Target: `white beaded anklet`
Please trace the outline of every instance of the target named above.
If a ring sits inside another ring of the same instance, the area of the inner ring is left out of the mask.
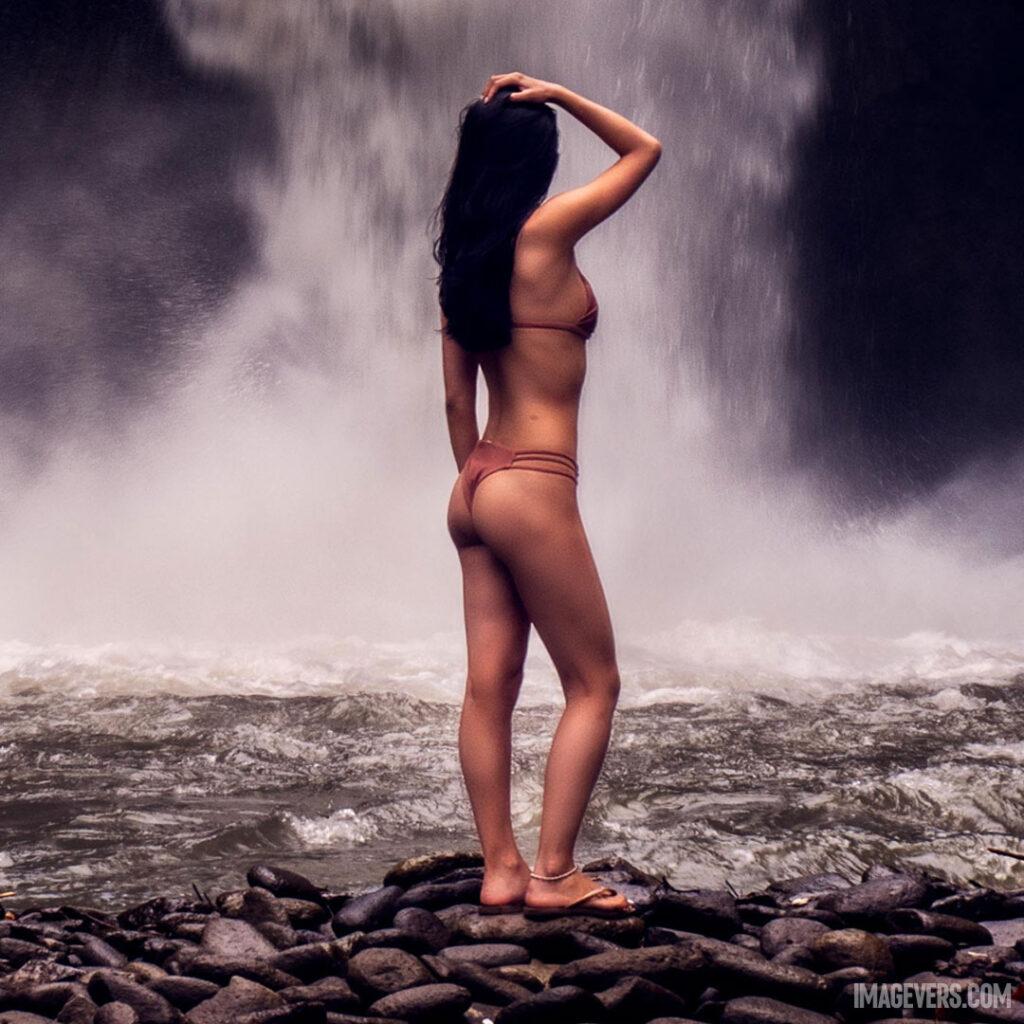
[[[530,877],[535,879],[547,881],[556,881],[567,877],[579,870],[578,866],[574,863],[570,869],[560,874],[552,875],[543,875],[530,871]]]

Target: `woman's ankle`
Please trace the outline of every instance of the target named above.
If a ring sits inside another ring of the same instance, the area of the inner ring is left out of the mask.
[[[572,854],[553,854],[537,857],[533,871],[534,875],[553,876],[561,876],[566,877],[574,871],[576,866]]]

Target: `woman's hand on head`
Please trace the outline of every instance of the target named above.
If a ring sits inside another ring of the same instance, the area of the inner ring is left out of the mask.
[[[509,101],[550,102],[554,100],[560,87],[556,84],[528,76],[520,72],[491,75],[485,86],[480,98],[487,103],[499,89],[509,86],[516,87],[516,91],[509,95]]]

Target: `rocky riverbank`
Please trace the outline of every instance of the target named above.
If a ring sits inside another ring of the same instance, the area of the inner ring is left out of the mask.
[[[581,915],[537,921],[514,915],[479,915],[480,858],[470,853],[437,853],[404,861],[389,870],[380,887],[361,893],[330,892],[291,872],[262,864],[249,869],[245,888],[188,898],[160,896],[115,914],[66,904],[5,912],[0,923],[0,1024],[356,1024],[363,1021],[378,1024],[559,1024],[720,1022],[724,1024],[826,1024],[830,1022],[902,1021],[1024,1022],[1024,890],[1000,891],[973,885],[959,887],[932,875],[874,866],[859,881],[828,874],[779,881],[756,893],[679,889],[621,860],[591,862],[585,869],[633,898],[638,914],[620,920]],[[904,1010],[908,985],[930,1006]],[[873,1005],[858,1007],[858,993],[873,992]],[[995,992],[988,1006],[968,1006]]]

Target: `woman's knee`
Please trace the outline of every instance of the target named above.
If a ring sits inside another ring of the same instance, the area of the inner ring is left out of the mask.
[[[561,681],[567,703],[574,700],[585,700],[603,705],[610,711],[616,707],[621,693],[621,678],[616,664],[610,664],[605,666],[595,667],[588,670],[563,674]]]
[[[516,704],[524,676],[523,669],[498,668],[489,670],[471,670],[467,675],[465,695],[466,702],[481,710],[495,713],[506,714],[510,713]]]

